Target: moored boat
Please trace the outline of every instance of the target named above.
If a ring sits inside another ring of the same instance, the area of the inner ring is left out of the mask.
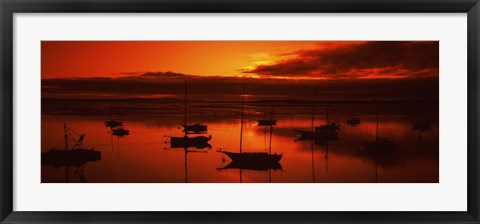
[[[119,137],[127,135],[129,135],[129,130],[127,130],[121,127],[113,129],[112,130],[112,135],[119,136]]]
[[[353,117],[349,119],[345,122],[348,124],[354,126],[354,125],[358,125],[362,122],[361,121],[359,118]]]
[[[281,159],[283,155],[281,154],[276,154],[278,153],[271,154],[271,152],[243,152],[242,149],[243,126],[244,114],[244,101],[245,91],[243,86],[242,101],[241,117],[240,132],[240,141],[239,152],[228,152],[220,149],[216,151],[222,153],[227,156],[233,161],[240,163],[264,163],[279,162]]]
[[[111,118],[110,120],[105,121],[105,123],[104,123],[106,127],[115,128],[121,126],[123,126],[123,122],[121,121],[115,120]]]
[[[69,129],[65,123],[64,128],[65,147],[62,149],[58,149],[54,147],[50,149],[46,152],[41,154],[41,165],[50,165],[55,167],[70,166],[80,166],[85,164],[90,161],[97,161],[101,159],[101,152],[94,149],[95,148],[85,149],[83,146],[83,141],[85,137],[85,134],[80,134],[75,144],[71,147],[69,147],[69,138],[72,138]]]
[[[191,137],[184,135],[186,136],[180,137],[170,137],[170,144],[171,148],[195,148],[199,149],[208,148],[212,148],[212,146],[208,143],[212,138],[212,136],[199,136]]]

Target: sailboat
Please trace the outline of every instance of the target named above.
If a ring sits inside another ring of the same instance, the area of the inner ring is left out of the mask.
[[[185,84],[184,89],[185,91],[184,96],[185,94],[184,103],[184,122],[183,126],[184,130],[183,131],[187,134],[203,134],[207,133],[207,125],[199,124],[188,125],[187,120],[187,82],[185,79]]]
[[[278,120],[274,120],[272,117],[269,119],[266,118],[267,114],[267,111],[265,111],[265,119],[259,120],[257,120],[258,122],[257,126],[276,126],[276,121]],[[272,105],[272,110],[271,114],[273,117],[273,107]]]
[[[361,122],[361,120],[360,119],[356,117],[352,117],[352,118],[346,120],[346,123],[352,126],[355,126],[360,124]]]
[[[340,125],[329,121],[329,107],[327,104],[326,109],[326,124],[319,126],[315,127],[315,132],[330,132],[334,133],[339,131],[340,129]]]
[[[187,125],[187,100],[186,95],[187,97],[186,90],[187,83],[185,80],[185,101],[184,124],[184,136],[180,137],[170,137],[170,143],[172,148],[188,148],[193,147],[201,149],[202,148],[211,148],[211,145],[207,142],[212,139],[212,135],[206,136],[202,135],[198,136],[189,137],[188,134],[202,134],[206,132],[208,126],[199,124],[191,125]]]
[[[276,124],[276,120],[258,120],[258,126],[275,126]]]
[[[116,120],[112,118],[109,118],[111,119],[104,122],[106,123],[104,123],[106,127],[115,128],[121,126],[123,126],[123,122],[121,121]]]
[[[420,140],[422,139],[422,134],[423,132],[427,132],[433,130],[432,125],[433,122],[431,121],[422,120],[420,121],[412,122],[413,128],[412,126],[412,131],[419,131],[417,139]]]
[[[243,86],[242,101],[241,117],[240,132],[240,143],[239,152],[233,152],[223,151],[220,149],[216,151],[226,155],[234,162],[238,164],[261,165],[278,163],[281,159],[283,155],[275,153],[271,155],[271,152],[243,152],[242,145],[243,124],[244,116],[244,101],[245,91]]]
[[[118,119],[114,119],[114,117],[116,118],[116,114],[113,114],[112,112],[112,108],[110,105],[110,108],[111,118],[108,120],[104,122],[105,127],[115,128],[118,127],[123,126],[123,122],[119,120]]]
[[[312,130],[307,130],[295,129],[293,130],[301,136],[294,141],[310,140],[314,140],[317,142],[321,142],[329,140],[336,140],[338,139],[339,129],[339,125],[338,125],[334,123],[329,123],[328,120],[329,117],[328,112],[328,106],[327,109],[327,124],[322,126],[314,127],[313,126],[315,114],[315,92],[313,95],[313,101],[314,103],[312,109]]]
[[[431,131],[432,129],[432,121],[415,121],[417,122],[412,122],[413,128],[412,126],[412,130],[417,130],[421,132]]]
[[[90,161],[97,161],[101,159],[101,152],[97,151],[93,148],[89,149],[85,149],[83,146],[83,141],[85,137],[85,134],[79,134],[78,139],[72,147],[69,147],[69,138],[76,139],[70,132],[76,133],[64,124],[64,133],[65,145],[63,149],[51,148],[46,152],[41,154],[41,165],[50,165],[55,167],[70,166],[80,166],[85,164]]]
[[[186,136],[182,137],[171,137],[170,140],[170,147],[173,148],[198,148],[196,149],[212,148],[212,146],[208,143],[212,138],[212,136],[199,136],[191,137]]]
[[[110,117],[110,120],[105,121],[105,127],[110,127],[111,131],[111,134],[120,137],[122,137],[126,135],[129,135],[129,130],[125,129],[123,126],[123,122],[113,118],[113,114],[111,119]]]
[[[391,150],[394,148],[394,144],[392,140],[385,138],[383,138],[379,137],[379,132],[378,128],[379,122],[379,102],[377,101],[376,122],[376,134],[375,141],[365,142],[362,143],[362,146],[360,146],[360,149],[366,151],[373,151],[375,152]]]
[[[217,169],[217,170],[230,169],[242,169],[249,170],[264,171],[269,170],[267,171],[274,170],[282,170],[282,168],[281,164],[277,161],[278,162],[257,163],[244,163],[241,161],[232,160],[230,163],[222,168]],[[274,127],[270,126],[269,148],[268,149],[269,154],[271,154],[272,142],[273,128]],[[273,120],[273,112],[271,115],[271,120]],[[269,172],[269,176],[271,180],[271,177]]]
[[[129,130],[127,130],[122,127],[117,127],[119,128],[112,128],[112,135],[119,136],[117,137],[122,137],[126,135],[129,135]]]

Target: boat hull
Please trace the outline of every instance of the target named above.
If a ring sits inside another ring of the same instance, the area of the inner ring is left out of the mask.
[[[359,125],[361,123],[360,119],[354,118],[352,118],[350,119],[345,122],[350,125]]]
[[[283,155],[281,154],[271,154],[263,152],[254,152],[236,153],[234,152],[218,151],[226,155],[233,161],[243,164],[253,164],[251,165],[266,163],[278,163],[281,159]]]
[[[278,120],[258,120],[258,126],[276,126],[276,121]]]
[[[296,140],[313,140],[323,142],[321,141],[326,141],[337,140],[338,138],[338,132],[324,131],[316,131],[316,132],[301,130],[295,129],[295,131],[301,136]]]
[[[41,158],[41,165],[49,165],[57,167],[66,166],[80,166],[85,164],[90,161],[96,161],[101,160],[101,152],[93,149],[78,149],[70,150],[66,151],[62,149],[51,149],[45,153],[42,153]]]
[[[109,120],[111,121],[106,121],[105,124],[106,127],[109,127],[114,128],[119,126],[123,126],[123,122],[121,121]]]
[[[338,132],[340,129],[340,125],[338,124],[332,123],[328,123],[330,124],[323,125],[316,127],[315,128],[315,132]]]
[[[195,124],[193,125],[183,125],[184,129],[183,131],[188,134],[202,134],[207,133],[208,130],[207,125]]]
[[[244,163],[237,161],[231,161],[229,164],[224,167],[220,168],[217,169],[219,170],[230,169],[234,169],[253,170],[259,171],[274,170],[282,170],[282,166],[279,162],[255,163]]]
[[[129,130],[127,130],[122,128],[118,128],[116,129],[112,129],[112,135],[118,136],[122,137],[121,136],[129,135]]]
[[[413,125],[412,130],[417,130],[421,132],[425,132],[433,130],[432,129],[432,122],[415,122],[411,124]]]
[[[186,137],[172,137],[170,138],[170,142],[171,148],[196,148],[200,149],[207,148],[211,148],[212,146],[208,143],[212,138],[212,136],[207,136],[209,137],[204,136],[200,136],[192,137],[184,136]]]

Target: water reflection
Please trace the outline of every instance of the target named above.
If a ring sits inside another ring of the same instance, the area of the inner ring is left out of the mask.
[[[431,130],[421,131],[422,139],[418,140],[419,130],[412,128],[417,119],[389,110],[389,106],[382,107],[379,122],[377,120],[375,103],[364,106],[362,111],[356,110],[355,117],[362,121],[357,125],[343,125],[333,138],[315,136],[311,138],[301,139],[294,130],[310,130],[316,132],[314,128],[334,123],[327,120],[346,121],[352,117],[352,108],[339,105],[330,105],[327,119],[326,104],[317,104],[312,123],[312,105],[294,106],[268,105],[269,114],[265,116],[265,103],[254,104],[247,102],[245,106],[243,127],[241,127],[240,104],[232,105],[229,113],[222,113],[223,109],[208,108],[212,115],[201,113],[205,108],[193,103],[188,103],[188,120],[193,124],[208,123],[208,135],[180,132],[179,125],[186,124],[182,104],[176,108],[183,113],[173,114],[160,114],[147,116],[122,115],[122,123],[135,134],[122,137],[112,135],[111,130],[105,130],[105,116],[72,116],[42,115],[42,152],[45,153],[53,147],[60,148],[64,145],[62,126],[64,122],[88,135],[88,140],[85,144],[85,148],[94,148],[102,154],[101,160],[82,163],[82,169],[77,172],[70,168],[69,175],[77,173],[74,179],[69,177],[68,181],[82,181],[80,176],[88,176],[88,182],[134,182],[171,183],[190,182],[211,183],[222,182],[278,182],[295,183],[318,182],[438,182],[438,122],[434,121],[430,123]],[[220,149],[230,152],[238,152],[241,131],[243,135],[242,145],[248,152],[283,153],[281,162],[263,163],[245,163],[240,160],[231,160],[222,153],[206,150],[210,148]],[[45,162],[42,157],[42,182],[67,182],[64,169],[59,169]],[[395,144],[395,150],[378,152],[361,149],[362,143],[378,142],[383,138],[392,139]],[[259,120],[272,120],[275,116],[276,125],[259,126]],[[201,156],[189,156],[191,152],[202,151]],[[164,136],[170,136],[167,147]],[[382,137],[375,138],[378,129]],[[178,150],[164,150],[164,148],[173,148]],[[123,151],[120,158],[120,143]],[[113,150],[115,141],[117,150]]]

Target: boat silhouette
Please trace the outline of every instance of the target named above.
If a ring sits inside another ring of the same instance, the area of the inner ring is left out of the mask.
[[[276,120],[257,120],[258,122],[257,126],[276,126]]]
[[[417,139],[420,140],[422,139],[422,134],[423,132],[427,132],[433,130],[432,125],[433,122],[432,121],[422,120],[420,121],[412,122],[412,131],[418,131],[418,135]]]
[[[225,166],[221,168],[217,168],[217,170],[234,169],[253,170],[257,171],[278,170],[282,170],[282,166],[281,165],[278,161],[266,162],[262,161],[261,163],[253,163],[251,162],[245,163],[238,161],[234,160]]]
[[[124,136],[129,135],[129,130],[127,130],[122,127],[117,127],[119,128],[112,128],[112,135],[114,135],[120,137]]]
[[[243,129],[244,111],[244,107],[245,89],[243,85],[242,100],[241,116],[240,133],[240,141],[239,152],[233,152],[223,151],[222,149],[216,150],[219,152],[224,154],[237,163],[248,164],[257,164],[266,163],[264,164],[279,162],[283,155],[275,153],[271,155],[271,152],[243,152],[242,145]]]
[[[315,127],[315,132],[327,132],[338,133],[340,130],[340,125],[329,121],[329,105],[326,105],[326,124],[319,126]]]
[[[199,149],[208,148],[212,148],[212,146],[208,143],[212,138],[211,134],[210,136],[201,135],[207,133],[207,125],[197,124],[191,125],[187,125],[187,82],[185,79],[185,89],[184,122],[183,126],[184,128],[183,133],[184,131],[184,136],[179,137],[175,136],[170,137],[170,144],[171,148],[195,148]],[[188,136],[191,134],[195,134],[195,136]]]
[[[265,116],[265,118],[260,120],[257,120],[258,122],[257,126],[276,126],[276,124],[277,120],[275,120],[272,118],[273,114],[273,107],[272,105],[271,118],[269,119],[267,119],[267,108],[269,107],[266,107],[266,110],[264,114]]]
[[[188,125],[187,120],[187,82],[185,79],[184,86],[184,124],[182,125],[184,129],[183,132],[185,132],[185,134],[203,134],[207,133],[208,129],[207,125],[202,124],[198,124]]]
[[[294,129],[299,135],[299,137],[294,141],[313,140],[317,143],[315,144],[321,144],[321,142],[328,141],[338,140],[338,132],[324,131],[310,131],[304,130]]]
[[[419,121],[415,122],[412,122],[413,128],[412,126],[412,130],[417,130],[421,132],[431,131],[432,129],[432,121]]]
[[[207,125],[199,124],[194,124],[192,125],[183,125],[184,129],[183,131],[188,134],[202,134],[207,133]]]
[[[299,136],[295,141],[311,140],[315,140],[317,142],[321,142],[331,140],[337,140],[340,128],[339,124],[331,123],[329,121],[329,114],[328,107],[327,105],[327,109],[326,118],[327,124],[315,127],[314,128],[315,110],[315,106],[316,108],[315,101],[315,90],[313,95],[312,116],[312,128],[311,130],[307,130],[295,129],[294,130],[298,135]]]
[[[93,148],[89,149],[85,149],[83,146],[83,141],[85,137],[85,134],[78,135],[78,139],[72,147],[69,147],[69,138],[75,139],[71,132],[75,132],[69,128],[64,123],[64,130],[65,146],[63,149],[51,148],[46,152],[41,154],[41,165],[47,165],[56,167],[69,166],[74,166],[76,167],[81,166],[91,161],[97,161],[101,159],[101,152],[97,151]]]
[[[182,137],[170,137],[170,147],[173,148],[198,148],[196,149],[212,148],[212,146],[208,143],[212,138],[212,136],[200,136],[190,137],[186,135]]]
[[[271,163],[278,162],[282,159],[282,154],[278,154],[276,153],[272,154],[265,152],[240,152],[242,153],[223,151],[220,150],[218,151],[226,155],[233,161],[235,161],[239,163],[251,163],[255,164],[260,163]]]
[[[123,122],[121,121],[115,120],[112,118],[109,120],[105,121],[105,127],[115,128],[121,126],[123,126]]]
[[[349,119],[345,122],[349,125],[354,126],[361,124],[359,123],[361,123],[361,120],[359,118],[353,117]]]

